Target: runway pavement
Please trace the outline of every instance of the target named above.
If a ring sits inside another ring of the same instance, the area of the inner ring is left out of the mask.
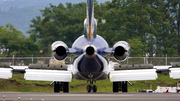
[[[20,101],[30,101],[31,97],[32,99],[32,101],[42,101],[43,98],[44,100],[45,101],[180,101],[180,94],[178,93],[66,93],[68,94],[62,93],[16,93],[4,92],[0,92],[1,99],[0,100],[1,101],[3,100],[3,96],[5,95],[5,100],[8,101],[18,101],[19,96],[20,97]]]

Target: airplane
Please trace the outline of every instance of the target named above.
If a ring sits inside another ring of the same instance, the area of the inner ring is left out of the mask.
[[[120,92],[118,91],[126,92],[128,91],[127,86],[128,81],[145,80],[155,80],[157,77],[156,69],[150,68],[154,66],[148,65],[143,65],[124,67],[115,63],[110,63],[108,59],[108,54],[112,54],[115,59],[121,62],[126,60],[129,57],[131,48],[129,44],[125,41],[118,41],[111,49],[105,39],[97,34],[97,21],[94,17],[94,0],[87,0],[87,17],[84,21],[84,34],[75,40],[70,49],[64,42],[60,41],[55,42],[51,45],[52,57],[56,60],[61,61],[66,59],[69,54],[73,54],[72,60],[73,60],[72,64],[68,65],[42,65],[30,64],[28,68],[25,70],[25,74],[24,76],[25,80],[48,81],[53,81],[54,85],[54,92],[58,94],[61,90],[65,93],[69,93],[69,82],[71,82],[72,78],[79,80],[86,81],[90,83],[86,88],[87,92],[97,92],[97,86],[93,84],[97,81],[105,80],[109,78],[112,83],[113,81],[113,92]]]

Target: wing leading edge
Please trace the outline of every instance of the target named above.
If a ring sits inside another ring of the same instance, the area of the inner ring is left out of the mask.
[[[180,77],[180,68],[171,68],[168,70],[172,71],[168,74],[170,74],[170,78],[177,79],[179,79]]]
[[[170,78],[177,79],[179,79],[180,77],[180,62],[171,62],[171,66],[169,70],[170,70],[170,74],[169,72],[170,75]]]
[[[5,79],[13,78],[12,77],[12,68],[0,68],[0,78]]]
[[[56,70],[46,70],[30,69],[26,69],[26,74],[25,72],[24,78],[27,80],[31,80],[46,81],[56,81],[67,82],[71,82],[72,76],[71,72],[70,71]]]
[[[139,70],[127,70],[115,71],[111,71],[110,74],[110,80],[111,82],[122,81],[129,81],[144,80],[154,80],[158,77],[156,71],[156,69],[143,69]]]
[[[109,63],[112,64],[109,66],[113,66],[110,68],[112,68],[110,72],[110,81],[112,82],[125,81],[129,81],[144,80],[156,80],[157,77],[158,79],[157,73],[156,71],[158,70],[154,69],[153,70],[153,65],[151,64],[146,64],[136,65],[138,64],[134,65],[128,65],[122,66],[117,63],[113,62]]]
[[[30,64],[29,67],[29,69],[26,69],[25,72],[24,78],[27,80],[31,80],[46,81],[54,81],[67,82],[71,82],[72,78],[71,67],[73,65],[51,65],[45,64],[47,65],[42,65]]]
[[[10,67],[10,63],[7,63],[3,62],[5,63],[0,63],[0,78],[5,79],[13,78],[12,77],[12,73],[13,69]]]

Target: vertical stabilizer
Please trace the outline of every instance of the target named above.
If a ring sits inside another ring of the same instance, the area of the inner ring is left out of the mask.
[[[87,17],[84,22],[84,26],[85,36],[88,40],[94,39],[96,36],[96,31],[97,23],[95,18],[94,17],[94,4],[93,0],[87,0]]]

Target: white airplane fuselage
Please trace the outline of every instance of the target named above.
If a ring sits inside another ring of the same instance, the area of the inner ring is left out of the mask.
[[[80,80],[102,80],[107,79],[109,72],[108,68],[108,64],[107,53],[106,55],[103,51],[109,47],[107,43],[102,37],[97,35],[93,40],[87,40],[83,35],[76,40],[72,46],[72,48],[76,49],[78,53],[74,54],[73,69],[74,67],[73,74],[75,79]],[[88,48],[90,52],[88,53]],[[93,52],[91,53],[90,53],[91,51]],[[91,49],[92,47],[92,50]]]

